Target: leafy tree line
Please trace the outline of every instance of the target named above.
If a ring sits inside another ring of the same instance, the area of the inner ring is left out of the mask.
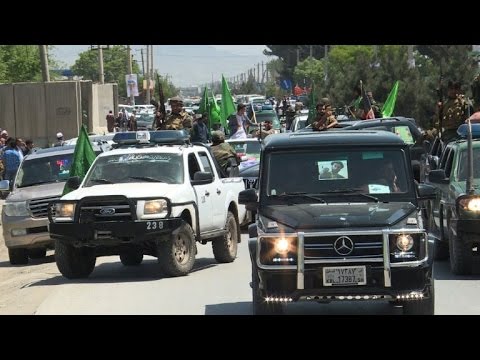
[[[309,86],[314,81],[318,97],[329,97],[335,106],[340,107],[350,103],[354,97],[353,90],[361,79],[366,89],[372,91],[376,100],[383,104],[396,80],[400,82],[397,102],[394,114],[413,117],[424,126],[429,126],[435,111],[435,105],[438,100],[437,93],[442,75],[443,96],[446,97],[446,87],[449,80],[461,81],[464,95],[471,96],[471,85],[475,74],[479,72],[476,60],[472,55],[472,45],[423,45],[414,47],[415,68],[408,65],[407,45],[384,45],[378,46],[346,45],[329,46],[328,54],[325,58],[324,48],[317,48],[318,56],[310,57],[305,45],[266,45],[269,49],[265,54],[278,56],[283,65],[279,71],[280,77],[292,79],[294,84]],[[300,53],[300,62],[296,62],[296,48],[304,49]],[[292,64],[292,54],[295,54],[295,59]]]

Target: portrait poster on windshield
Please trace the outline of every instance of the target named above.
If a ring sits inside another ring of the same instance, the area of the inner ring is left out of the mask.
[[[124,77],[126,77],[127,91],[127,97],[133,96],[139,96],[138,88],[137,75],[138,74],[128,74]]]

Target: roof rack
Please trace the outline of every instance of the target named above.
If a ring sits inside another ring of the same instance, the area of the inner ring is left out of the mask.
[[[161,130],[159,131],[136,131],[120,132],[115,134],[112,141],[120,145],[150,145],[154,144],[165,145],[184,145],[190,143],[190,136],[187,130]]]

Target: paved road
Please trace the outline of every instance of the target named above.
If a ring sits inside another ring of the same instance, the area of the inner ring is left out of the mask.
[[[49,252],[46,259],[32,261],[28,266],[11,266],[2,240],[0,250],[0,314],[156,314],[179,315],[251,315],[250,263],[247,245],[247,235],[243,234],[239,249],[238,258],[231,264],[216,264],[210,245],[198,245],[199,251],[194,269],[189,276],[177,278],[164,278],[157,271],[156,259],[148,256],[140,267],[124,267],[116,257],[97,258],[97,265],[91,276],[87,279],[73,281],[63,278],[56,268],[53,252]],[[436,291],[436,314],[480,314],[480,272],[477,267],[474,276],[456,277],[450,274],[448,262],[440,262],[435,265]],[[401,314],[401,308],[394,308],[387,304],[366,302],[345,302],[328,304],[306,303],[292,304],[287,310],[287,314],[328,314],[339,315],[362,314]]]

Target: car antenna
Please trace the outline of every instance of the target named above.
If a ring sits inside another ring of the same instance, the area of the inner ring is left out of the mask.
[[[471,119],[469,118],[471,117],[470,112],[471,101],[467,96],[467,116],[468,114],[467,123],[467,164],[468,170],[467,174],[468,174],[466,182],[466,191],[468,195],[474,195],[473,178],[473,147]]]

